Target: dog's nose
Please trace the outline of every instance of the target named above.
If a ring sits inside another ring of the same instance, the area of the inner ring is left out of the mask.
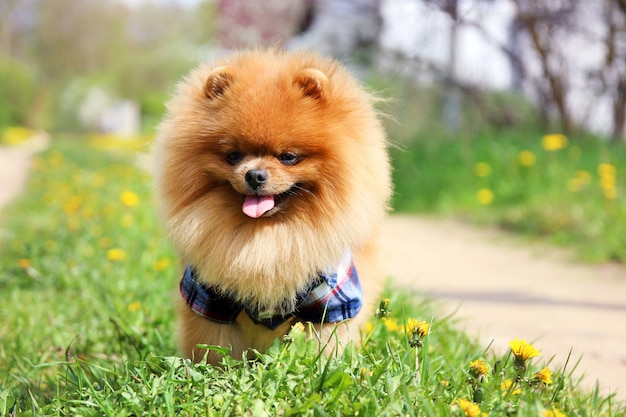
[[[261,169],[256,169],[254,170],[250,170],[246,173],[245,178],[246,182],[252,189],[256,190],[262,186],[266,183],[268,179],[268,175],[266,171]]]

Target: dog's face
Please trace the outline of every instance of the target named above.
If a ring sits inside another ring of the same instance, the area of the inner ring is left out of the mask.
[[[313,187],[313,180],[307,171],[307,153],[301,149],[279,150],[272,150],[269,155],[263,154],[256,150],[245,141],[226,140],[224,144],[224,151],[219,153],[228,165],[226,179],[230,184],[235,192],[242,196],[242,212],[251,218],[269,217],[281,211],[289,211],[290,198],[299,199],[306,199],[306,193],[314,193],[308,189]]]
[[[353,163],[345,162],[355,145],[351,140],[342,105],[329,101],[329,79],[320,69],[302,68],[285,76],[255,72],[250,75],[230,66],[222,66],[211,71],[204,84],[201,100],[195,103],[195,112],[200,116],[192,123],[180,123],[180,146],[185,148],[187,160],[174,162],[183,165],[188,172],[195,172],[194,181],[172,187],[178,201],[191,205],[203,201],[210,194],[215,198],[219,196],[220,204],[228,214],[220,213],[238,223],[249,221],[283,221],[294,216],[311,222],[345,206],[349,194],[346,169]]]
[[[336,63],[318,56],[252,52],[242,54],[215,67],[201,67],[191,73],[168,106],[168,113],[161,125],[155,145],[155,172],[158,197],[170,237],[185,259],[204,273],[206,281],[239,294],[252,294],[266,305],[292,295],[315,273],[338,262],[346,252],[360,247],[383,217],[390,192],[390,179],[384,134],[368,94]]]
[[[235,68],[226,66],[214,69],[207,78],[204,89],[208,101],[220,106],[215,110],[218,115],[237,115],[237,122],[232,124],[227,133],[216,137],[209,147],[213,158],[207,165],[206,176],[214,176],[217,183],[228,183],[238,198],[242,213],[253,219],[268,218],[279,213],[284,217],[298,208],[311,207],[315,202],[314,197],[323,181],[319,181],[318,174],[324,171],[323,158],[328,157],[329,136],[324,133],[325,128],[319,122],[312,136],[311,119],[320,120],[316,115],[327,104],[324,96],[328,81],[326,75],[319,70],[303,69],[296,73],[289,83],[280,84],[284,76],[272,80],[267,77],[252,78],[238,74]],[[326,136],[326,145],[320,146],[319,135]]]

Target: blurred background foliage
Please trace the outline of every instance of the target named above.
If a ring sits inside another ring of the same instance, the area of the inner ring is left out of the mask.
[[[351,64],[363,78],[376,74],[386,82],[432,86],[440,94],[425,96],[430,104],[426,110],[419,108],[419,118],[434,116],[454,132],[469,118],[464,109],[476,109],[487,126],[515,128],[522,121],[571,133],[587,127],[613,140],[623,139],[626,126],[626,2],[622,0],[600,0],[596,2],[509,0],[308,0],[249,2],[241,0],[54,0],[3,0],[0,4],[0,128],[16,125],[57,131],[96,130],[104,128],[87,121],[90,117],[80,108],[96,101],[94,91],[102,91],[111,103],[127,99],[139,107],[142,130],[152,130],[176,81],[196,64],[232,49],[273,45],[291,49],[301,47],[316,49]]]
[[[84,128],[77,121],[77,109],[92,87],[104,88],[110,96],[133,100],[140,105],[145,127],[151,128],[163,112],[164,104],[177,80],[199,61],[201,51],[208,48],[214,38],[215,4],[210,2],[199,3],[190,8],[177,3],[157,2],[145,2],[134,4],[113,1],[73,0],[42,1],[38,0],[3,0],[0,6],[2,33],[0,56],[0,127],[19,125],[56,131],[79,131]]]
[[[626,126],[626,0],[600,0],[593,2],[510,0],[270,0],[255,2],[240,0],[1,0],[0,5],[0,133],[0,143],[13,143],[39,129],[51,132],[53,138],[70,137],[101,149],[121,148],[145,151],[177,81],[197,64],[240,48],[275,46],[288,49],[311,48],[341,60],[377,94],[392,99],[381,106],[392,145],[396,192],[393,201],[395,210],[451,215],[483,224],[492,224],[534,236],[546,236],[558,243],[577,246],[588,260],[626,260],[626,249],[622,237],[626,231],[626,192],[624,139]],[[560,149],[545,149],[541,139],[555,133],[566,135],[567,142]],[[604,164],[614,169],[609,180],[597,170]],[[488,175],[477,175],[476,166],[487,167]]]

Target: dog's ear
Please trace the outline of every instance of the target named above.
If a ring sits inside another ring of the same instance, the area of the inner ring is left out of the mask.
[[[225,90],[232,84],[235,78],[233,74],[234,70],[231,66],[221,66],[214,69],[209,75],[205,83],[204,90],[205,96],[210,99],[213,99],[224,94]]]
[[[323,100],[326,98],[327,90],[329,81],[327,76],[322,71],[311,68],[306,68],[297,72],[294,77],[293,83],[302,90],[304,96],[310,97],[314,99]]]

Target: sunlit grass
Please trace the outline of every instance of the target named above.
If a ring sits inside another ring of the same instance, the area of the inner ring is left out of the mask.
[[[609,144],[597,140],[569,139],[563,135],[505,131],[498,133],[478,133],[471,137],[453,138],[433,138],[418,135],[399,149],[393,149],[395,170],[394,177],[396,188],[394,206],[400,211],[434,213],[449,216],[455,216],[481,224],[490,224],[530,236],[544,238],[551,242],[575,249],[581,258],[590,261],[626,261],[626,247],[623,243],[626,225],[626,148],[620,144]]]
[[[194,415],[287,416],[291,415],[442,416],[562,416],[624,416],[626,408],[612,397],[579,391],[570,377],[574,359],[564,368],[556,368],[539,352],[542,348],[522,340],[511,341],[511,351],[500,356],[455,329],[453,318],[440,316],[435,306],[418,295],[390,288],[377,313],[363,330],[364,343],[359,347],[348,345],[342,354],[322,355],[306,335],[312,331],[306,326],[295,327],[288,336],[276,342],[267,354],[248,352],[246,361],[226,359],[222,368],[190,363],[175,355],[173,304],[180,268],[157,223],[148,174],[137,168],[128,153],[104,152],[77,142],[58,142],[50,151],[36,158],[27,194],[4,213],[0,242],[0,336],[0,415],[114,415]],[[499,194],[497,186],[493,188],[495,206]]]

